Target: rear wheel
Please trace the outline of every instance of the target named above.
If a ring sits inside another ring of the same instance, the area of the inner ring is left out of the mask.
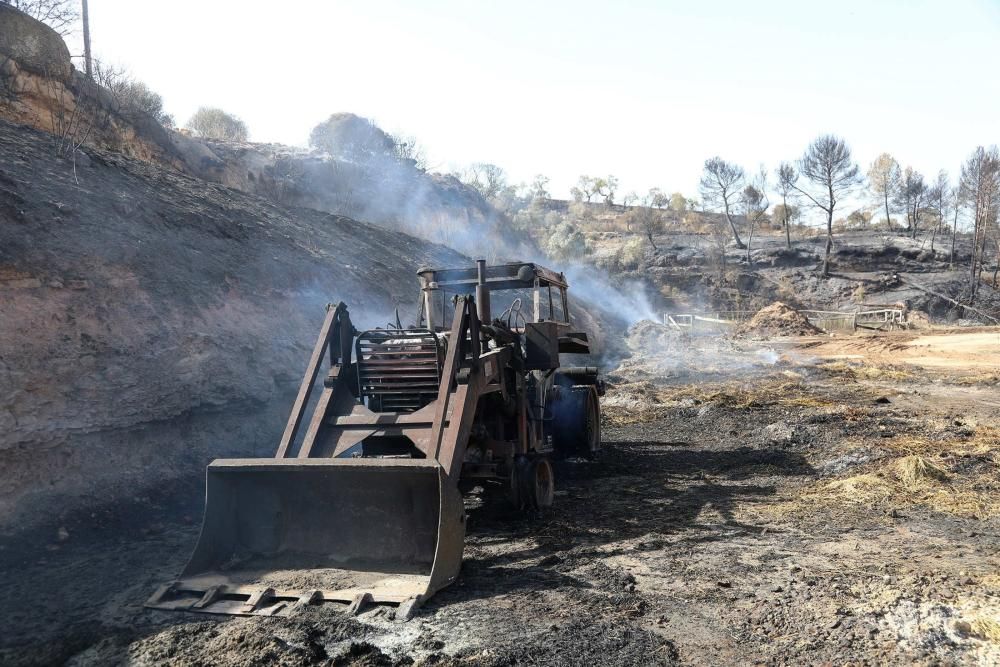
[[[581,456],[589,459],[593,459],[598,455],[601,445],[600,414],[600,405],[596,390],[591,387],[587,387],[586,390],[585,431]]]
[[[599,454],[601,441],[600,426],[600,405],[595,387],[588,385],[580,385],[567,388],[560,388],[559,397],[552,403],[553,421],[553,441],[556,454],[561,458],[578,457],[593,459]]]

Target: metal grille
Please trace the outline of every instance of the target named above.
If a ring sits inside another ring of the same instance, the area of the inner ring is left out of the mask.
[[[368,399],[369,408],[377,412],[414,412],[436,398],[441,377],[441,354],[436,335],[426,329],[396,330],[377,330],[364,331],[358,337],[356,343],[356,355],[359,383],[359,394]]]

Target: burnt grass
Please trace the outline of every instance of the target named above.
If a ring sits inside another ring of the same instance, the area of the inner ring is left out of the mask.
[[[109,664],[548,665],[753,664],[758,663],[957,664],[977,661],[983,641],[957,637],[945,627],[925,635],[908,631],[909,609],[942,609],[946,624],[959,617],[963,599],[995,600],[977,584],[998,567],[998,522],[957,517],[915,505],[891,509],[850,503],[782,514],[771,510],[817,482],[867,466],[866,459],[844,461],[842,442],[871,432],[920,433],[925,419],[894,394],[888,403],[878,401],[880,388],[852,381],[813,383],[801,389],[817,399],[817,407],[787,407],[765,378],[745,383],[761,393],[752,404],[716,399],[677,405],[663,420],[606,428],[600,460],[559,462],[555,506],[540,514],[516,517],[497,499],[471,499],[465,561],[459,581],[430,600],[409,623],[394,621],[386,608],[375,608],[354,620],[323,606],[289,619],[209,618],[144,610],[140,605],[159,582],[173,577],[186,560],[198,533],[188,500],[197,483],[85,514],[60,517],[70,536],[62,539],[55,524],[38,533],[4,537],[0,557],[8,589],[3,598],[0,664]],[[828,406],[852,405],[850,419]]]

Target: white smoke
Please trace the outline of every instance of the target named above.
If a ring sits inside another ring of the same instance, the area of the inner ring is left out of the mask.
[[[564,268],[564,272],[576,299],[581,299],[617,318],[623,320],[626,325],[632,325],[643,320],[659,321],[659,317],[651,304],[644,285],[638,281],[629,281],[619,287],[614,285],[608,275],[602,270],[596,267],[579,264],[574,264]]]

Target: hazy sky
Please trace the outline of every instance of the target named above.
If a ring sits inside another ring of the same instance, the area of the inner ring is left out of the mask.
[[[658,187],[695,196],[702,163],[715,153],[751,169],[797,157],[816,134],[834,132],[847,138],[863,168],[882,150],[932,176],[942,167],[953,172],[976,145],[1000,142],[1000,0],[787,0],[692,0],[688,2],[484,2],[432,0],[229,2],[218,0],[154,2],[90,0],[93,50],[102,59],[121,64],[164,96],[166,108],[182,124],[199,105],[219,106],[246,119],[253,140],[305,145],[310,128],[334,111],[350,111],[372,118],[387,130],[415,135],[427,148],[432,166],[442,171],[478,160],[504,166],[514,182],[548,174],[554,195],[563,195],[580,174],[616,174],[623,192]]]

